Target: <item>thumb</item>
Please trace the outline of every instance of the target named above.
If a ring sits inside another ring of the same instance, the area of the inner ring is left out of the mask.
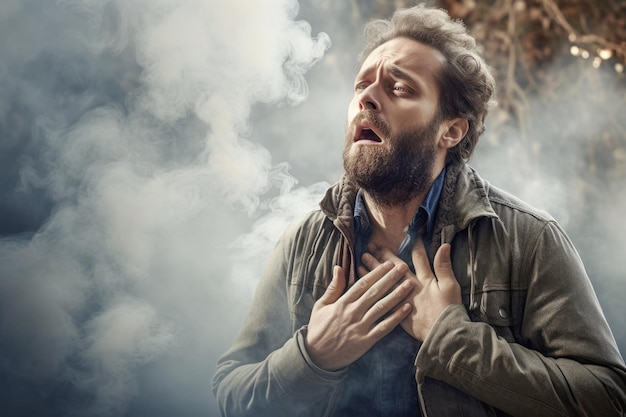
[[[461,290],[459,282],[457,281],[452,267],[451,256],[451,245],[446,243],[441,246],[435,255],[434,264],[434,270],[438,286],[450,304],[462,304]]]
[[[451,257],[451,246],[449,243],[445,243],[438,249],[434,259],[434,263],[433,264],[435,275],[439,281],[443,281],[445,282],[451,279],[456,281],[453,270],[452,266]]]
[[[336,265],[333,269],[333,277],[330,283],[325,292],[319,300],[321,303],[328,304],[332,304],[337,301],[344,291],[346,284],[345,275],[341,266]]]

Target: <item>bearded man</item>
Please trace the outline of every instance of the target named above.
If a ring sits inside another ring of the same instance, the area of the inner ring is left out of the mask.
[[[462,24],[452,21],[444,11],[420,6],[396,12],[390,21],[376,21],[365,27],[367,40],[348,113],[343,179],[329,189],[318,209],[288,229],[276,247],[261,280],[249,315],[232,348],[220,358],[212,384],[223,416],[620,416],[626,411],[626,368],[574,246],[553,218],[487,183],[467,163],[481,134],[494,89],[494,79]]]

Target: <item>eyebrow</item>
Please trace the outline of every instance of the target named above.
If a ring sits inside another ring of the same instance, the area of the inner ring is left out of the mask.
[[[407,73],[398,67],[394,65],[390,65],[389,71],[394,77],[408,81],[416,84],[416,80]]]
[[[392,63],[388,63],[388,68],[389,74],[394,77],[405,81],[413,88],[420,90],[427,90],[429,89],[422,78],[422,75],[416,73],[414,77],[408,72],[404,70],[397,65]],[[365,68],[357,74],[356,79],[361,79],[376,71],[376,65],[372,65],[366,68]]]
[[[421,81],[417,78],[413,77],[408,73],[396,65],[390,64],[388,68],[389,73],[396,78],[404,80],[417,87],[423,87]],[[357,78],[362,78],[375,71],[377,66],[373,65],[357,73]]]

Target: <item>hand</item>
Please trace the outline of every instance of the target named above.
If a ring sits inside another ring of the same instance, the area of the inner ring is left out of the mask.
[[[341,267],[335,266],[331,283],[322,296],[313,307],[305,341],[307,352],[316,365],[325,370],[337,370],[347,366],[357,360],[379,340],[389,333],[407,317],[412,308],[407,302],[403,303],[415,285],[414,280],[401,282],[408,271],[408,266],[404,263],[395,265],[391,262],[382,262],[362,277],[343,295],[346,283],[345,275]]]
[[[462,304],[461,291],[460,286],[453,272],[450,254],[451,248],[449,244],[442,245],[437,251],[434,261],[434,274],[431,269],[422,238],[418,236],[412,251],[412,258],[415,269],[415,275],[408,270],[404,278],[414,281],[415,285],[407,300],[412,306],[412,311],[401,324],[405,331],[418,340],[422,341],[426,338],[438,317],[451,304]],[[381,262],[392,262],[397,266],[406,264],[387,249],[379,249],[376,253],[376,257],[368,253],[363,255],[363,263],[370,270],[377,268]],[[359,273],[367,273],[366,268]]]

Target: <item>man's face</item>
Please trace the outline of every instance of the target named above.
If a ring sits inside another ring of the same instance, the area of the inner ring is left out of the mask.
[[[365,60],[355,80],[355,93],[348,109],[348,123],[344,153],[344,167],[348,176],[382,203],[389,204],[401,203],[426,190],[434,178],[436,159],[441,160],[441,151],[437,145],[442,132],[439,117],[439,88],[434,75],[441,69],[444,58],[437,50],[407,38],[395,38],[378,47]]]

